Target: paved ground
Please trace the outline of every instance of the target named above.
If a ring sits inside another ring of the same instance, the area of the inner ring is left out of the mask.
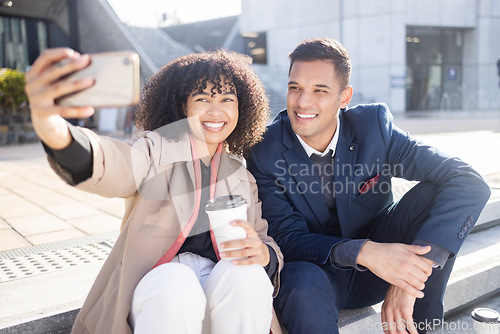
[[[79,191],[67,185],[56,176],[49,167],[40,143],[31,144],[0,147],[0,251],[4,251],[18,248],[99,234],[117,230],[120,225],[123,208],[123,199],[109,199]]]
[[[109,199],[79,191],[65,184],[50,170],[40,143],[19,145],[0,146],[0,252],[37,245],[118,231],[123,210],[123,199]],[[421,115],[417,117],[396,117],[396,124],[421,140],[438,147],[445,152],[459,157],[471,164],[486,178],[492,188],[500,190],[500,111],[496,113],[469,114],[461,113],[456,115],[446,114],[437,114],[432,117]],[[402,192],[407,188],[406,184],[400,188]]]

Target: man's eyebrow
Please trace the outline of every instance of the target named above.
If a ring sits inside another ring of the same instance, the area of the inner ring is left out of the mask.
[[[325,88],[329,89],[331,88],[327,85],[325,84],[316,84],[313,86],[320,88]],[[294,81],[290,81],[289,80],[288,85],[299,85],[299,83]]]

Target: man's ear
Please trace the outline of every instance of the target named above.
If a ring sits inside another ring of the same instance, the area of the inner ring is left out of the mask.
[[[352,86],[346,86],[341,93],[341,103],[340,108],[346,108],[347,106],[350,102],[353,94],[353,90]]]

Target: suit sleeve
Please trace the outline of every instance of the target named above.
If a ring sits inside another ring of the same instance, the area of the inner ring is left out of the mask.
[[[392,116],[385,105],[381,105],[378,110],[378,118],[381,131],[385,135],[384,139],[387,150],[387,158],[389,163],[393,168],[393,175],[408,180],[414,180],[434,183],[438,189],[434,204],[427,219],[414,239],[422,240],[442,247],[450,251],[452,256],[457,253],[463,242],[477,220],[491,193],[489,187],[478,173],[468,164],[455,157],[448,156],[435,148],[416,140],[395,126],[392,121]]]
[[[308,261],[319,265],[327,263],[332,249],[336,244],[347,239],[319,234],[311,233],[306,220],[293,206],[287,196],[284,185],[280,184],[280,180],[274,176],[271,170],[265,171],[259,161],[259,156],[252,151],[247,160],[247,167],[253,175],[257,181],[259,197],[262,202],[262,209],[263,217],[268,220],[269,228],[269,233],[279,245],[286,261]]]
[[[279,291],[280,281],[280,277],[279,273],[283,267],[284,264],[283,255],[277,243],[268,233],[268,222],[263,218],[262,211],[262,203],[259,199],[257,185],[253,177],[249,171],[247,171],[249,177],[252,181],[250,184],[250,191],[252,199],[253,207],[250,207],[250,212],[248,216],[249,221],[253,221],[255,230],[264,244],[269,248],[270,261],[269,264],[264,268],[273,283],[274,289],[273,297],[275,297]]]

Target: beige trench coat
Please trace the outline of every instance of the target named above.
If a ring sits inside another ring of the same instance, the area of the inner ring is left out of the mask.
[[[134,142],[126,143],[109,138],[99,136],[88,130],[82,129],[90,139],[93,152],[93,173],[91,178],[77,185],[77,188],[107,197],[120,197],[126,199],[125,211],[122,223],[122,230],[113,248],[103,266],[74,324],[72,333],[128,334],[132,332],[127,321],[134,289],[143,276],[149,271],[174,242],[191,215],[195,205],[194,184],[194,173],[188,136],[184,135],[176,141],[166,139],[155,132],[148,132]],[[231,194],[242,195],[249,205],[247,211],[248,221],[253,224],[262,241],[274,249],[278,257],[280,271],[283,265],[283,257],[278,247],[272,238],[267,235],[267,222],[261,218],[261,204],[258,199],[256,181],[239,160],[224,151],[221,158],[216,187],[216,197]],[[72,183],[71,177],[58,165],[49,159],[52,167],[67,183]],[[274,315],[273,320],[273,334],[280,332]],[[277,275],[274,284],[276,294],[279,287],[279,275]]]

